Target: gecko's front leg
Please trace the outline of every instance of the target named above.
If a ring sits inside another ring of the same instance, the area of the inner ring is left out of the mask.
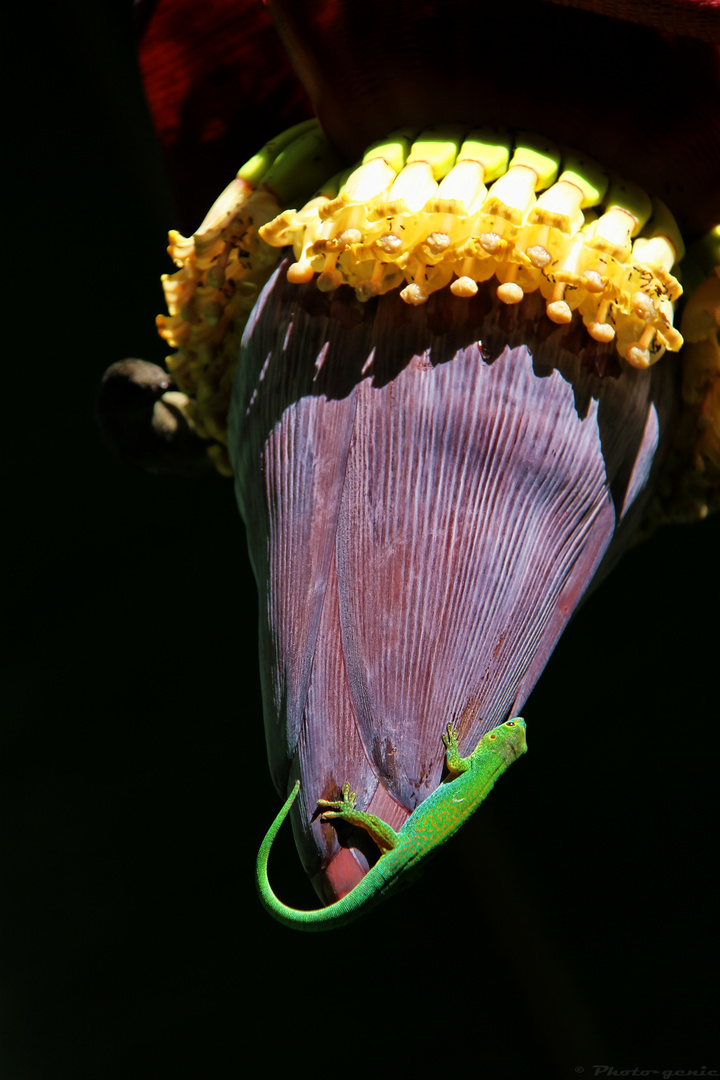
[[[469,759],[461,757],[458,746],[458,733],[451,720],[447,725],[447,734],[442,733],[442,740],[446,750],[446,765],[449,773],[454,778],[467,771],[470,767],[470,763]]]

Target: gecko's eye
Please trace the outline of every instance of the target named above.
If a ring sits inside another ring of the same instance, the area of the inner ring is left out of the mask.
[[[514,725],[514,721],[508,721],[505,726],[509,727],[513,727]]]

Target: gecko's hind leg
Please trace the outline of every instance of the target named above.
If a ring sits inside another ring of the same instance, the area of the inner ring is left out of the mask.
[[[321,821],[329,821],[339,819],[361,828],[368,834],[378,847],[381,853],[388,851],[395,847],[397,842],[397,834],[391,826],[374,815],[356,810],[356,793],[350,791],[349,782],[342,785],[342,798],[338,800],[317,799],[317,806],[323,809]]]

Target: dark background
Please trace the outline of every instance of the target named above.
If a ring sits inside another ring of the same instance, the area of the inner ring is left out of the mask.
[[[98,381],[107,364],[125,356],[163,358],[153,319],[163,306],[158,274],[170,268],[164,249],[174,213],[134,64],[131,20],[123,6],[74,3],[41,15],[23,11],[27,31],[10,50],[17,66],[9,106],[9,173],[18,186],[5,211],[4,262],[12,300],[4,312],[4,427],[8,429],[5,582],[10,608],[2,731],[2,987],[2,1080],[157,1080],[241,1075],[258,1049],[271,1076],[309,1067],[322,1075],[369,1067],[423,1074],[436,1053],[453,1074],[467,1065],[490,1077],[594,1075],[594,1067],[685,1070],[718,1067],[711,1035],[717,1015],[717,940],[713,881],[718,758],[717,629],[719,521],[667,529],[629,555],[580,611],[526,706],[530,751],[420,884],[354,926],[334,934],[305,936],[277,926],[260,909],[253,890],[255,850],[278,805],[266,767],[258,675],[255,588],[229,481],[159,480],[116,465],[98,437],[93,411]],[[271,868],[277,892],[291,904],[314,906],[287,832],[277,844]]]

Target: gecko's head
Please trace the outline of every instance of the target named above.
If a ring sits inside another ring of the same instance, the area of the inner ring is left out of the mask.
[[[490,747],[506,758],[509,764],[525,753],[527,749],[525,720],[519,717],[515,717],[489,732],[484,737]]]

